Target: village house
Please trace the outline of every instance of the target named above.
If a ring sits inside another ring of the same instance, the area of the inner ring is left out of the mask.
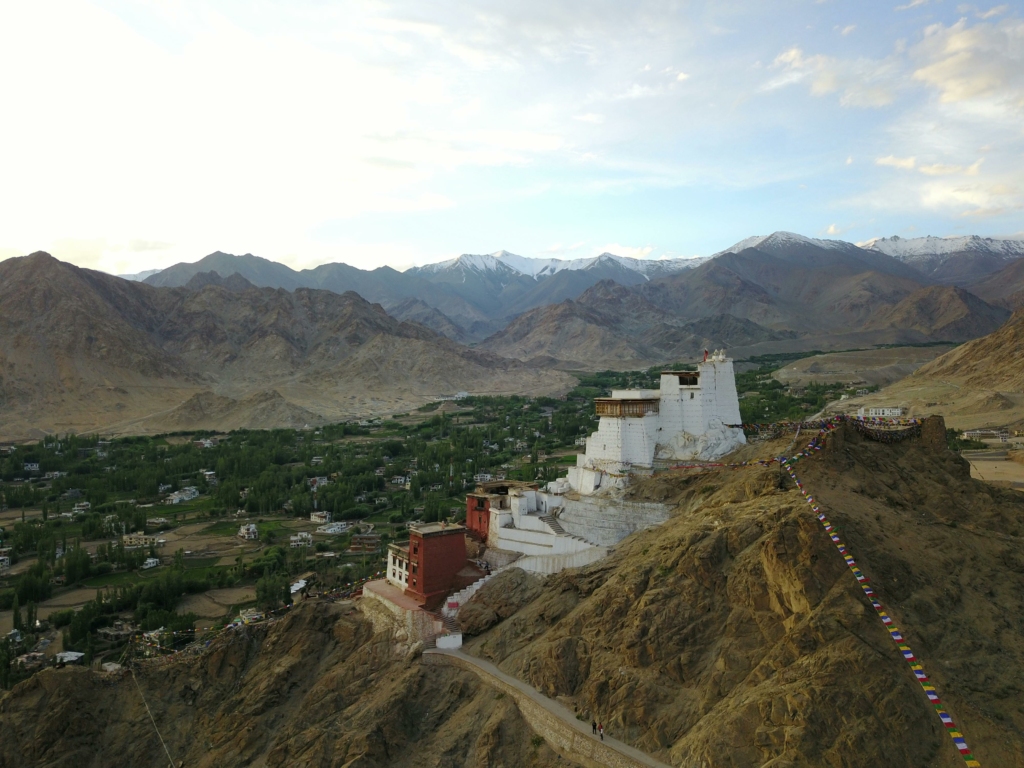
[[[322,465],[323,461],[324,461],[323,457],[319,456],[314,456],[311,460],[311,466],[317,466]]]
[[[876,406],[867,408],[863,407],[859,408],[857,414],[859,418],[901,418],[907,415],[908,409],[903,406]]]
[[[346,532],[350,526],[348,522],[334,522],[319,526],[317,529],[317,533],[332,535],[337,535]]]
[[[171,522],[167,518],[161,517],[155,517],[147,520],[146,523],[147,527],[151,526],[158,527],[163,525],[167,525]]]
[[[321,487],[325,487],[331,483],[327,477],[311,477],[307,479],[307,485],[314,491]]]
[[[96,630],[98,637],[109,642],[120,642],[129,638],[138,631],[137,627],[122,620],[116,620],[112,626],[106,627],[102,627]]]
[[[259,536],[257,526],[253,523],[248,523],[241,526],[237,535],[240,538],[247,540],[258,540]]]
[[[194,439],[193,444],[196,448],[203,449],[207,449],[215,447],[218,443],[217,438],[210,437],[212,438],[206,438],[195,440]]]
[[[177,504],[186,502],[198,498],[199,495],[198,488],[190,486],[184,488],[169,495],[165,501],[168,504]]]
[[[310,513],[310,521],[316,523],[320,523],[322,524],[331,522],[331,513],[327,511],[315,511]]]
[[[299,532],[289,537],[290,543],[290,547],[297,548],[305,546],[310,547],[313,545],[312,535],[308,532]]]
[[[982,429],[968,430],[963,433],[964,438],[971,440],[977,440],[981,441],[988,440],[997,440],[1001,442],[1009,442],[1009,430],[1005,428],[991,428],[989,429]]]
[[[158,546],[158,539],[156,535],[148,535],[142,532],[136,532],[122,535],[122,542],[126,548]]]
[[[156,567],[160,565],[160,561],[158,558],[150,557],[145,560],[141,567],[143,570],[147,570]]]
[[[200,473],[207,484],[211,486],[216,486],[218,482],[215,471],[205,470],[201,470]]]
[[[40,468],[39,463],[33,462],[25,462],[23,465],[23,471],[28,472],[39,472]]]
[[[374,553],[379,550],[381,541],[380,534],[374,533],[367,533],[363,534],[352,534],[349,552],[353,553]]]

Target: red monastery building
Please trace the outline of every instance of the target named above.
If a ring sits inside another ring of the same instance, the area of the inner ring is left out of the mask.
[[[491,509],[509,509],[509,489],[522,490],[539,490],[539,485],[535,483],[516,481],[492,481],[478,484],[475,492],[467,494],[466,519],[466,526],[470,536],[481,542],[487,542]]]
[[[421,605],[432,603],[448,594],[455,584],[457,575],[467,565],[466,538],[466,528],[461,525],[441,523],[413,524],[409,526],[410,538],[408,544],[389,544],[386,579],[389,584],[403,590],[405,594]]]

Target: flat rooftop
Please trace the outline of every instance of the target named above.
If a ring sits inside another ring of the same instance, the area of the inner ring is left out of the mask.
[[[424,536],[445,533],[465,532],[465,527],[459,524],[446,524],[438,522],[439,523],[429,523],[413,524],[409,525],[409,530],[414,531]]]

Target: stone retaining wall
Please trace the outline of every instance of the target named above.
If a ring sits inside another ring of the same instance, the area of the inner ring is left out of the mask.
[[[575,727],[553,711],[559,704],[551,701],[549,707],[534,699],[524,690],[479,666],[472,660],[460,654],[444,654],[427,651],[420,657],[424,664],[453,666],[472,672],[493,688],[511,697],[529,726],[553,748],[565,757],[591,768],[666,768],[670,767],[624,744],[618,749],[612,745],[611,740],[603,741],[590,735],[588,731]],[[632,756],[620,750],[622,746],[636,756]],[[573,718],[572,714],[565,710],[565,717]]]
[[[632,533],[664,523],[671,516],[671,506],[657,503],[634,502],[598,496],[581,496],[577,498],[566,497],[563,502],[563,509],[556,519],[566,532],[583,538],[597,546],[613,546]]]

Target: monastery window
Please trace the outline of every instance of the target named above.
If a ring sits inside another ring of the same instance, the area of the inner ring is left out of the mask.
[[[595,399],[595,413],[599,416],[622,417],[641,417],[649,413],[658,413],[660,401],[656,399],[634,400],[604,399]]]
[[[679,384],[682,386],[697,386],[699,382],[698,373],[689,374],[685,373],[678,375]]]
[[[690,399],[694,399],[694,393],[692,392],[690,392]]]

